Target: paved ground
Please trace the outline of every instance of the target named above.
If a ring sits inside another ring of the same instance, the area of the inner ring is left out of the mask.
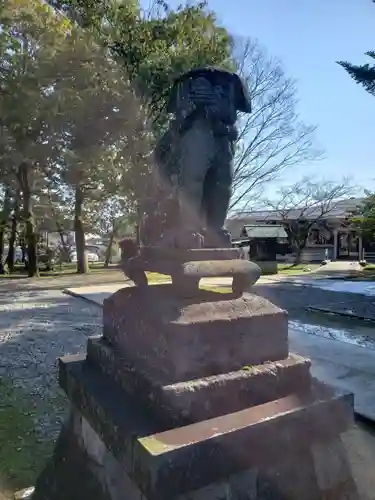
[[[375,422],[375,350],[370,350],[351,344],[306,333],[303,328],[299,329],[289,327],[289,339],[290,349],[297,354],[310,358],[312,362],[312,374],[320,380],[336,387],[353,393],[355,397],[355,409],[358,414]]]
[[[370,350],[353,345],[312,335],[306,335],[305,331],[291,329],[291,347],[301,354],[312,358],[315,374],[322,380],[354,392],[356,396],[356,411],[375,420],[375,401],[373,395],[375,391],[375,350]],[[268,285],[263,283],[256,286],[254,290],[257,294],[262,295],[289,312],[290,318],[300,318],[303,310],[310,306],[329,307],[333,310],[341,310],[348,307],[360,315],[374,317],[374,297],[340,292],[334,292],[308,286],[298,286],[283,282],[276,284]],[[372,323],[367,323],[367,338],[375,346],[375,330]],[[316,316],[316,322],[319,323],[320,316]],[[309,321],[315,321],[309,317]],[[354,326],[359,324],[354,322]]]
[[[361,497],[361,500],[375,500],[375,475],[374,471],[375,457],[375,436],[373,430],[363,425],[356,425],[344,435],[344,440],[348,455]],[[346,500],[344,498],[333,500]]]
[[[292,314],[302,308],[306,308],[311,306],[321,308],[328,308],[332,311],[343,311],[349,309],[356,315],[363,317],[367,317],[375,320],[375,304],[374,296],[368,296],[355,293],[350,293],[339,291],[326,290],[311,285],[310,281],[303,282],[300,280],[296,282],[281,280],[276,282],[275,280],[267,282],[263,280],[256,285],[256,292],[270,299],[281,307],[286,309]],[[267,286],[271,284],[276,286]]]
[[[343,261],[337,260],[339,261],[334,261],[330,262],[325,265],[315,269],[311,272],[316,273],[330,274],[333,273],[335,274],[340,273],[357,272],[363,270],[358,261]]]

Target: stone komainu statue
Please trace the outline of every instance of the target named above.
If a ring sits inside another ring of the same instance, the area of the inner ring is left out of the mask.
[[[177,246],[191,246],[192,240],[197,233],[205,234],[205,246],[228,246],[230,239],[223,228],[229,205],[231,193],[233,170],[234,145],[237,138],[236,121],[238,112],[251,113],[251,102],[246,85],[237,74],[217,68],[209,67],[189,71],[177,79],[173,84],[167,105],[167,112],[174,115],[168,130],[158,143],[154,154],[160,179],[175,192],[179,211],[178,229],[174,243]]]

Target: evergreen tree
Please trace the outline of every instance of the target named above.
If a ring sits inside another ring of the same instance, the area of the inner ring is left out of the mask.
[[[361,65],[355,65],[345,61],[338,61],[338,64],[344,68],[348,73],[357,83],[362,85],[369,93],[375,96],[375,65],[370,65],[369,63]],[[365,55],[375,60],[375,52],[373,49],[372,51],[368,51]]]
[[[359,209],[353,220],[354,223],[358,224],[361,230],[364,240],[368,242],[373,242],[375,238],[375,193],[367,191],[365,191],[366,197],[364,204]]]

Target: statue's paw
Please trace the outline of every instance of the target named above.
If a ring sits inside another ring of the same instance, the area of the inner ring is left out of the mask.
[[[178,248],[189,249],[196,249],[204,247],[204,237],[200,233],[196,232],[180,232],[176,237],[175,241]]]
[[[132,281],[138,286],[148,286],[148,280],[146,274],[139,264],[137,257],[125,260],[121,264],[122,269],[126,277]]]
[[[230,233],[224,229],[218,230],[212,231],[214,230],[207,229],[204,241],[207,248],[231,248],[232,246]]]

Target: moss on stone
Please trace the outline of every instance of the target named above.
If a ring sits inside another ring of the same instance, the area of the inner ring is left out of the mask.
[[[138,441],[140,445],[153,455],[158,455],[164,452],[173,450],[174,446],[169,445],[162,442],[155,438],[155,436],[149,436],[144,438],[140,438]]]

